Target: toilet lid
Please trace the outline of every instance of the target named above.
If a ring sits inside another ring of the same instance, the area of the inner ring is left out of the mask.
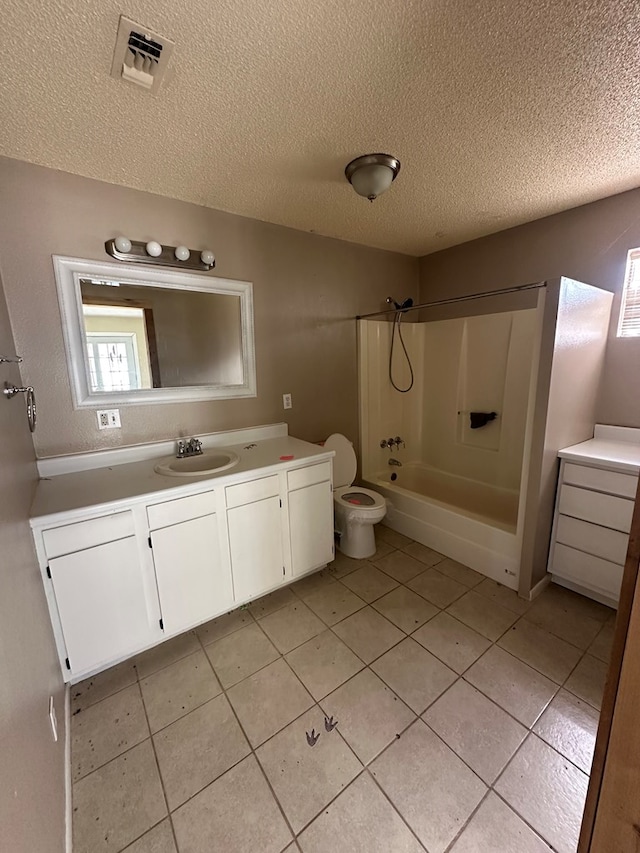
[[[333,459],[333,465],[334,489],[351,485],[356,476],[357,464],[357,459],[352,444],[346,437],[341,434],[333,434],[327,438],[324,444],[324,448],[335,451],[335,455]]]

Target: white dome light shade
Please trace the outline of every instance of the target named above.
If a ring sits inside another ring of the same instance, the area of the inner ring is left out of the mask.
[[[131,251],[132,245],[130,240],[125,236],[121,235],[115,238],[115,246],[118,251],[122,253],[127,253]]]
[[[201,252],[200,258],[201,257],[201,262],[207,265],[213,265],[215,258],[214,253],[210,250],[206,249]]]
[[[185,245],[181,245],[176,247],[174,253],[176,258],[181,261],[185,261],[189,259],[190,255],[190,250]]]
[[[388,189],[400,170],[400,161],[390,155],[384,154],[370,154],[357,158],[349,163],[345,170],[345,175],[358,194],[372,201]]]
[[[146,245],[146,251],[149,256],[154,257],[159,257],[162,253],[162,248],[161,244],[156,241],[149,241]]]
[[[393,180],[393,173],[387,166],[377,165],[363,166],[355,172],[352,177],[351,182],[354,189],[358,194],[371,200],[376,198],[390,187]]]

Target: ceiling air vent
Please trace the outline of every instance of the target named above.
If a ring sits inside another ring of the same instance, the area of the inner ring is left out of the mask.
[[[172,42],[121,15],[119,24],[111,71],[111,76],[118,79],[123,79],[154,93],[158,90],[166,70],[174,46]]]

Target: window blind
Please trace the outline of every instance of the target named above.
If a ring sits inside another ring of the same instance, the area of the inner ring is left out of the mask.
[[[627,264],[618,329],[618,337],[640,337],[640,248],[631,250],[628,255]]]

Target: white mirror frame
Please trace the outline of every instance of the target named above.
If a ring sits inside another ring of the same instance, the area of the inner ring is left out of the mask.
[[[169,270],[88,260],[54,255],[53,259],[74,408],[96,408],[112,405],[134,405],[253,397],[257,396],[253,312],[253,286],[251,282],[237,281]],[[158,286],[175,289],[240,296],[242,355],[244,383],[236,385],[204,385],[181,387],[142,389],[122,392],[94,393],[90,391],[80,284],[82,278],[113,280],[138,286]]]

